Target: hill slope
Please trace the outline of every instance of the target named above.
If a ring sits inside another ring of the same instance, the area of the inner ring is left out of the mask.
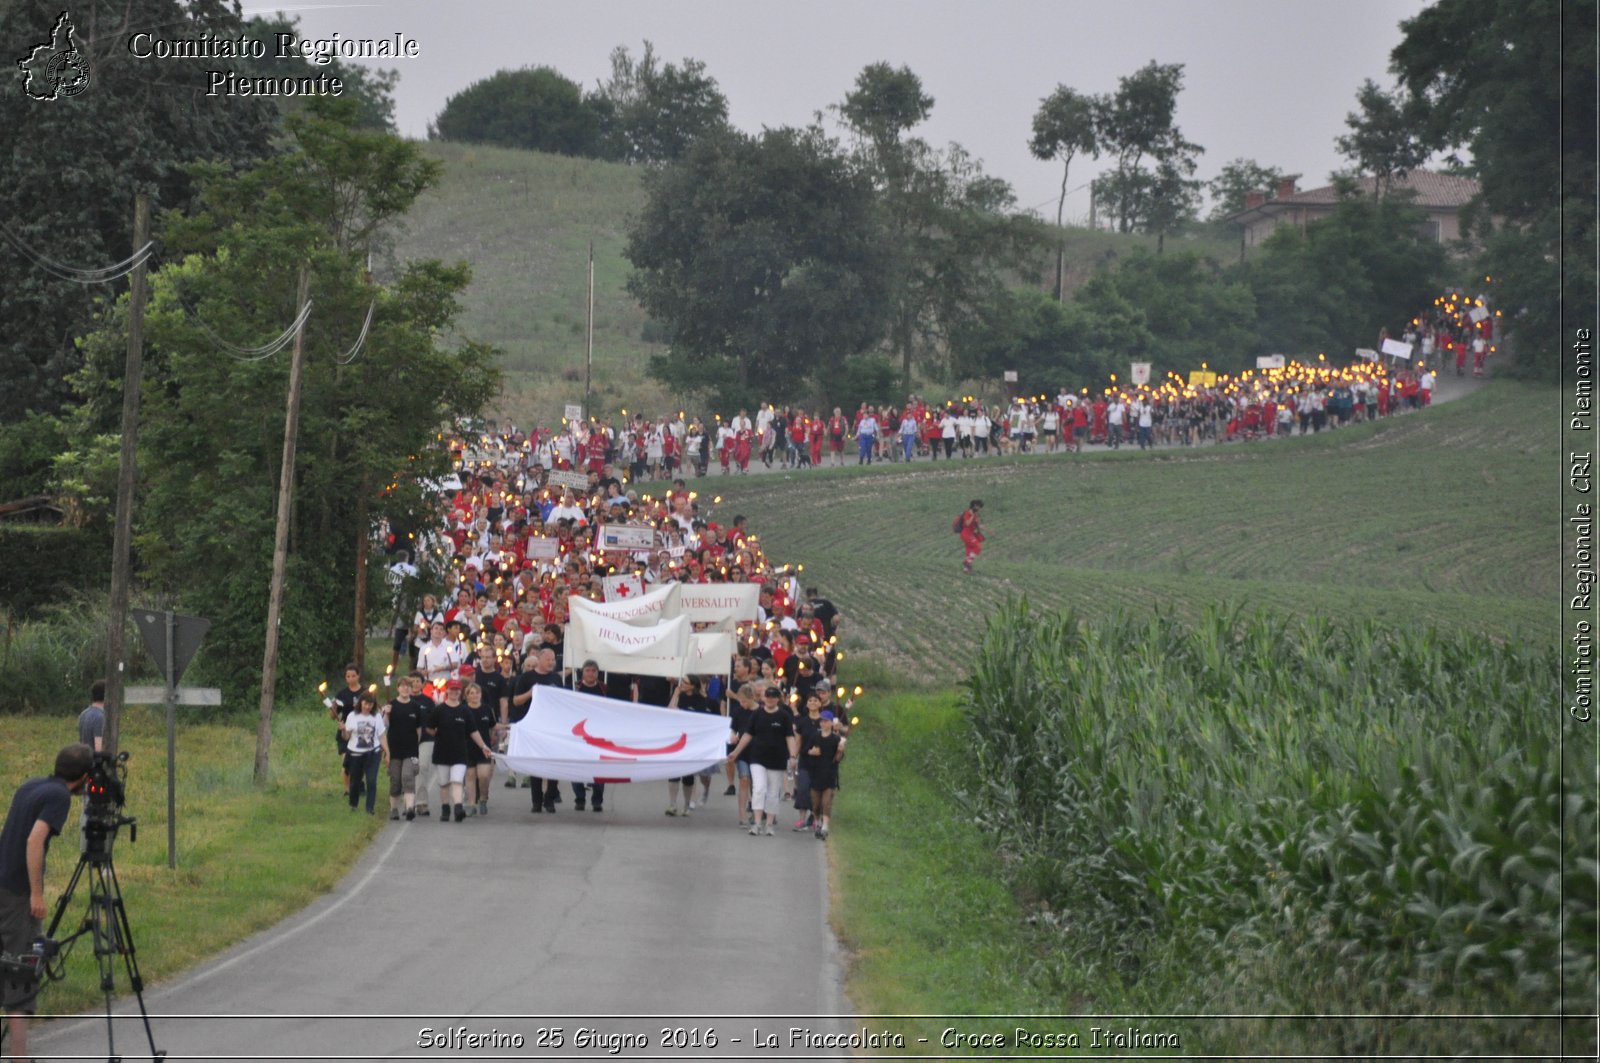
[[[642,169],[619,164],[479,145],[425,142],[423,152],[444,165],[443,183],[418,201],[395,245],[398,258],[465,259],[475,270],[460,323],[465,334],[501,347],[508,380],[498,411],[519,422],[559,419],[564,403],[582,401],[588,243],[594,242],[596,281],[592,412],[615,412],[622,408],[675,411],[685,403],[645,375],[649,356],[665,352],[665,345],[644,339],[647,316],[624,288],[631,266],[623,255],[630,221],[643,204]],[[1155,237],[1069,229],[1067,236],[1067,282],[1069,291],[1134,247],[1155,248]],[[1194,237],[1169,242],[1174,249],[1191,249],[1228,261],[1236,251],[1232,243],[1201,228]],[[1053,253],[1039,274],[1047,281],[1053,269]]]
[[[718,517],[748,513],[774,559],[806,563],[804,578],[836,601],[850,619],[847,650],[863,650],[905,676],[948,684],[963,675],[985,617],[1009,594],[1024,594],[1043,607],[1070,606],[1090,616],[1164,609],[1191,616],[1210,603],[1301,613],[1313,610],[1390,625],[1436,624],[1464,627],[1490,638],[1554,636],[1559,570],[1552,501],[1560,496],[1559,421],[1555,392],[1498,382],[1465,399],[1418,414],[1302,439],[1152,453],[1054,455],[816,472],[695,481],[703,496],[721,494]],[[950,518],[972,497],[983,497],[989,542],[973,576],[963,576]]]

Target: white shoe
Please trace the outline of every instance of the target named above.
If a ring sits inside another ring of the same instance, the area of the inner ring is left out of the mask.
[[[692,811],[698,808],[699,804],[691,799],[687,805],[687,810]]]
[[[775,836],[775,827],[769,822],[764,832],[766,836]]]
[[[761,827],[757,824],[752,824],[748,832],[749,836],[758,836],[761,832]]]

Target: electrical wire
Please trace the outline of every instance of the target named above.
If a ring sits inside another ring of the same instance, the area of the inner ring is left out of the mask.
[[[292,342],[295,335],[307,320],[312,306],[312,301],[308,300],[295,320],[281,333],[268,343],[253,347],[237,345],[222,338],[194,313],[189,311],[190,322],[203,332],[230,357],[240,362],[255,362],[265,360],[280,352]]]
[[[343,355],[336,358],[336,362],[341,365],[350,365],[363,347],[368,335],[372,323],[376,305],[376,298],[370,303],[363,327],[354,345]]]
[[[0,233],[29,261],[59,279],[82,284],[94,284],[109,283],[127,275],[150,259],[155,242],[149,241],[127,258],[115,264],[94,269],[81,269],[53,259],[32,247],[17,233],[4,223],[0,221]]]

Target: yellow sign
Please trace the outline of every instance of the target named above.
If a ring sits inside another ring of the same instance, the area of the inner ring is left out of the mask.
[[[1195,370],[1189,372],[1188,383],[1189,387],[1214,387],[1217,380],[1216,372]]]

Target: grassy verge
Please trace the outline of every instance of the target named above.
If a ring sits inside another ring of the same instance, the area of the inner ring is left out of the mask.
[[[137,842],[124,827],[113,850],[142,971],[149,984],[168,978],[292,914],[334,886],[358,858],[382,824],[382,818],[348,813],[339,797],[338,770],[327,719],[317,708],[281,711],[275,718],[272,785],[263,792],[253,787],[254,728],[243,722],[204,722],[199,710],[181,710],[177,747],[177,869],[168,870],[164,709],[132,706],[123,717],[121,748],[131,753],[126,813],[138,819]],[[7,716],[5,744],[0,745],[0,789],[8,797],[23,779],[48,773],[57,749],[76,738],[75,720],[64,716]],[[100,999],[88,944],[81,941],[68,963],[68,978],[47,988],[40,1002],[40,1015],[64,1015],[95,1005]],[[50,849],[46,891],[51,912],[77,861],[75,800],[72,822]],[[87,905],[87,886],[81,885],[60,931],[77,926]],[[118,993],[127,992],[126,978],[118,971]]]

